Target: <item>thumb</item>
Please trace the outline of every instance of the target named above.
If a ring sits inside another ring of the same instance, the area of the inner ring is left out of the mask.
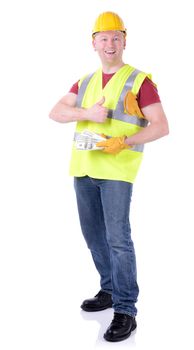
[[[105,97],[103,96],[96,104],[101,106],[102,105],[103,105],[105,101]]]

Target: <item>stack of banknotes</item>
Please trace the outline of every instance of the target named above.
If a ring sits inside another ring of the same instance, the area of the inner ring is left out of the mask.
[[[82,133],[76,134],[75,141],[76,149],[81,150],[100,150],[104,148],[102,147],[97,147],[96,145],[98,142],[106,140],[106,138],[101,135],[85,129]]]

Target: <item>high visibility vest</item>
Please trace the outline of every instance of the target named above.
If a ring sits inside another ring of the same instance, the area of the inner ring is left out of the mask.
[[[119,69],[108,82],[104,88],[102,88],[102,70],[100,69],[93,73],[81,79],[79,83],[79,90],[77,100],[77,107],[89,108],[99,101],[104,96],[106,101],[103,105],[109,109],[108,117],[104,123],[99,123],[88,121],[81,121],[77,122],[74,140],[85,128],[99,134],[104,134],[111,137],[124,136],[122,135],[130,136],[137,133],[143,128],[147,126],[147,121],[135,115],[128,115],[124,110],[124,97],[130,89],[136,96],[144,80],[147,76],[151,79],[151,76],[132,67],[126,64]],[[108,154],[104,153],[100,150],[95,151],[83,150],[77,150],[74,142],[72,150],[72,156],[70,164],[70,175],[78,177],[82,177],[87,175],[94,178],[126,181],[127,182],[134,183],[142,159],[144,144],[136,145],[132,148],[123,150],[117,154]]]

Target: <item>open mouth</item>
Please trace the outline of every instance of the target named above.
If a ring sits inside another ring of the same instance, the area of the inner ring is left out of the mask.
[[[111,50],[107,50],[104,52],[108,55],[113,55],[117,52],[114,50],[115,51]]]

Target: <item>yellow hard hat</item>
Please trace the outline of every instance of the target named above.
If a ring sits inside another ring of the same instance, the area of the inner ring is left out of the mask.
[[[126,35],[126,29],[122,20],[116,13],[112,12],[103,12],[105,13],[101,13],[96,20],[92,31],[92,35],[93,35],[98,32],[107,31],[121,31],[125,33]]]

